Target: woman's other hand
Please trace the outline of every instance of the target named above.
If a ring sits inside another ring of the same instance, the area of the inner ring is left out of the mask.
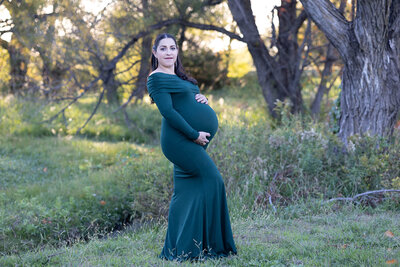
[[[208,104],[208,100],[204,95],[200,94],[196,94],[195,97],[195,99],[199,102],[206,104]]]
[[[206,132],[199,131],[199,137],[195,140],[194,141],[195,143],[200,145],[203,146],[207,144],[210,141],[206,138],[210,136],[210,133]]]

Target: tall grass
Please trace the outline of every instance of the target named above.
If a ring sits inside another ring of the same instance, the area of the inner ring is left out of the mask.
[[[51,102],[40,99],[33,99],[17,97],[10,95],[0,98],[0,116],[1,120],[0,129],[0,134],[3,136],[11,135],[16,136],[29,136],[33,137],[50,136],[75,136],[76,132],[85,122],[92,112],[96,104],[96,95],[91,95],[69,107],[54,119],[50,121],[48,121],[69,103],[67,101],[59,102]],[[143,101],[139,101],[136,105],[131,105],[127,110],[128,115],[131,123],[131,128],[128,128],[122,113],[113,113],[113,109],[105,105],[101,105],[96,113],[84,129],[81,130],[79,136],[96,140],[113,141],[131,141],[136,143],[157,144],[159,137],[159,126],[161,119],[155,106]]]
[[[119,229],[135,220],[165,217],[172,190],[172,166],[163,155],[159,146],[160,123],[161,117],[154,106],[145,101],[129,107],[127,111],[135,125],[131,130],[125,126],[122,116],[114,114],[104,106],[78,137],[71,136],[89,115],[94,103],[94,96],[69,109],[52,123],[37,123],[52,116],[63,105],[38,101],[34,102],[12,97],[0,98],[0,156],[0,234],[3,241],[0,248],[2,254],[11,254],[46,244],[59,245],[85,239],[94,234],[102,235],[112,230]],[[314,123],[311,119],[291,116],[282,108],[283,124],[272,127],[267,115],[264,101],[256,96],[257,88],[250,85],[246,92],[237,87],[215,92],[209,96],[210,104],[218,114],[220,127],[208,150],[225,180],[230,208],[234,213],[246,217],[256,210],[274,208],[285,210],[291,204],[308,199],[325,199],[342,195],[349,196],[368,190],[384,188],[400,188],[400,145],[398,139],[391,143],[373,138],[354,137],[351,141],[354,146],[345,152],[341,143],[325,123]],[[399,199],[392,197],[387,208],[399,208]]]

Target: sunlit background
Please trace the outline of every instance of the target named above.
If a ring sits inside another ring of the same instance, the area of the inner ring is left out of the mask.
[[[252,9],[255,16],[257,26],[261,34],[265,33],[269,30],[268,25],[270,25],[271,15],[271,11],[275,5],[278,5],[280,1],[278,0],[251,0]],[[85,11],[97,14],[107,6],[113,0],[83,0],[81,3]],[[229,41],[228,37],[214,33],[215,39],[210,42],[209,45],[214,51],[218,51],[222,50],[226,48]],[[0,19],[7,19],[11,18],[9,13],[4,6],[0,6]],[[232,48],[234,49],[246,47],[244,43],[234,40],[232,42]],[[10,42],[12,33],[4,33],[1,38]],[[49,7],[49,11],[52,9]],[[279,23],[276,20],[275,23]]]

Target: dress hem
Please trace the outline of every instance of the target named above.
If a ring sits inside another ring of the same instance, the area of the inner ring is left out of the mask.
[[[180,262],[187,261],[204,261],[208,259],[215,259],[224,258],[237,255],[237,251],[229,251],[228,253],[224,252],[217,254],[208,254],[193,256],[183,255],[185,256],[171,256],[169,257],[165,255],[162,253],[157,257],[161,259],[161,260],[172,261],[176,261]]]

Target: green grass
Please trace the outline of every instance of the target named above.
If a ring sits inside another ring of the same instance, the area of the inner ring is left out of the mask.
[[[75,239],[80,239],[100,229],[112,229],[130,219],[130,216],[139,216],[151,210],[144,210],[147,202],[152,200],[142,195],[147,192],[159,198],[159,205],[166,205],[161,201],[167,198],[168,190],[162,187],[168,184],[171,167],[163,157],[159,148],[124,142],[100,142],[77,138],[49,137],[36,138],[28,137],[7,137],[0,140],[0,175],[1,179],[0,194],[0,234],[3,241],[0,246],[0,250],[5,253],[28,249],[44,243],[71,242]],[[153,164],[157,164],[159,172],[166,175],[152,175]]]
[[[37,123],[53,115],[63,105],[7,96],[0,99],[0,245],[1,265],[122,265],[154,266],[168,264],[157,259],[164,238],[166,226],[165,218],[172,190],[172,166],[162,154],[159,143],[161,117],[155,106],[148,103],[148,99],[128,107],[127,111],[133,123],[133,128],[127,128],[121,114],[114,114],[104,105],[80,135],[74,137],[73,133],[84,123],[95,103],[93,95],[65,111],[66,121],[61,117],[50,123]],[[376,210],[360,206],[320,205],[322,200],[342,195],[349,196],[368,190],[384,188],[400,188],[400,144],[397,138],[391,143],[373,138],[353,138],[354,149],[344,153],[340,143],[325,123],[314,123],[309,118],[284,115],[282,124],[273,126],[266,112],[265,103],[254,81],[249,78],[236,80],[237,85],[208,94],[210,104],[218,114],[219,130],[208,150],[225,180],[235,236],[239,250],[239,256],[220,260],[208,261],[206,265],[264,266],[381,265],[392,258],[399,260],[399,215],[400,199],[394,195],[385,200],[378,199]],[[139,224],[147,221],[157,222],[132,231],[128,229],[119,234],[115,233],[132,223]],[[388,230],[394,231],[395,238],[384,237],[383,233]],[[278,212],[272,213],[269,196]],[[283,105],[279,111],[285,115],[286,109]]]
[[[244,217],[238,214],[231,214],[233,230],[238,251],[237,256],[216,260],[209,260],[205,263],[181,264],[159,260],[157,256],[162,247],[166,228],[165,222],[160,222],[142,227],[136,230],[128,230],[111,234],[105,239],[92,238],[89,243],[80,243],[70,247],[51,248],[39,249],[26,253],[4,257],[0,260],[0,264],[4,266],[19,264],[24,265],[111,266],[231,266],[386,266],[385,262],[393,259],[400,260],[400,214],[381,210],[361,209],[343,205],[340,210],[335,210],[331,207],[323,206],[319,208],[314,208],[310,214],[310,206],[291,206],[303,215],[286,218],[289,213],[281,211],[286,214],[258,211],[249,216]],[[389,237],[384,234],[389,230],[394,233],[394,237]]]
[[[67,108],[64,113],[60,115],[50,122],[47,121],[55,115],[68,104],[68,101],[56,102],[51,102],[39,99],[32,99],[12,96],[0,97],[0,134],[4,136],[28,136],[32,137],[53,136],[68,136],[75,135],[77,131],[85,122],[92,112],[96,104],[96,95],[92,94],[82,99],[77,103]],[[85,128],[82,129],[79,136],[101,141],[132,141],[136,143],[151,144],[157,144],[159,139],[160,131],[161,116],[159,116],[155,105],[150,105],[145,101],[140,102],[135,105],[131,105],[127,110],[132,124],[132,128],[126,127],[125,121],[121,112],[115,114],[111,108],[104,104],[101,105],[95,115],[90,121]]]

